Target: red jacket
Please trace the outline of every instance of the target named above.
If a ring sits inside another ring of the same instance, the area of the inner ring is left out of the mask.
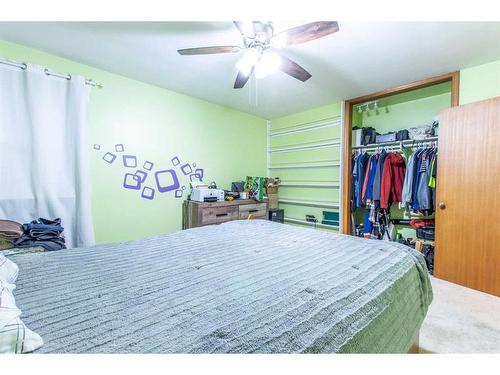
[[[401,202],[402,198],[402,191],[404,180],[406,167],[404,158],[398,153],[390,153],[385,157],[382,173],[380,197],[380,208],[388,208],[392,202]]]

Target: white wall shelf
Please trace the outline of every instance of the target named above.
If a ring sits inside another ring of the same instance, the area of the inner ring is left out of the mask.
[[[323,228],[327,229],[338,230],[340,226],[336,226],[324,224],[316,222],[311,222],[304,220],[288,217],[284,217],[285,222],[295,223],[298,224],[311,226],[317,228]]]

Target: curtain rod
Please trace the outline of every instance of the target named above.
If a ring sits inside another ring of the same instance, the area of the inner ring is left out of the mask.
[[[25,70],[27,69],[27,64],[23,62],[17,62],[1,59],[0,60],[0,64],[2,64],[16,67]],[[64,74],[51,71],[45,67],[44,71],[46,75],[65,79],[70,80],[72,75],[68,74]],[[94,81],[90,79],[85,79],[85,84],[95,87],[100,89],[103,88],[103,85]]]

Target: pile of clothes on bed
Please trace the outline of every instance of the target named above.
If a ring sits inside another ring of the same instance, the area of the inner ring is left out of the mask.
[[[0,220],[0,250],[11,248],[13,247],[13,244],[23,233],[21,224],[14,221],[8,220]]]
[[[26,248],[41,247],[48,251],[60,250],[66,248],[65,241],[63,234],[64,229],[61,224],[61,219],[57,218],[52,220],[40,218],[29,223],[22,225],[13,221],[7,220],[0,220],[0,240],[2,244],[2,248],[8,248],[12,247],[21,248]]]

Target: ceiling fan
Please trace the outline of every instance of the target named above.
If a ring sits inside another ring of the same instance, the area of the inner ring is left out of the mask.
[[[233,88],[238,89],[244,87],[252,74],[257,78],[262,78],[274,72],[279,70],[303,82],[311,78],[311,74],[295,62],[285,56],[279,50],[285,47],[303,43],[323,37],[339,31],[338,23],[334,21],[318,21],[291,28],[282,32],[275,34],[272,22],[262,22],[258,21],[248,22],[234,21],[234,24],[241,34],[243,39],[243,47],[237,46],[216,46],[181,49],[177,50],[180,55],[198,55],[228,53],[238,53],[243,50],[243,55],[236,65],[239,71]]]

